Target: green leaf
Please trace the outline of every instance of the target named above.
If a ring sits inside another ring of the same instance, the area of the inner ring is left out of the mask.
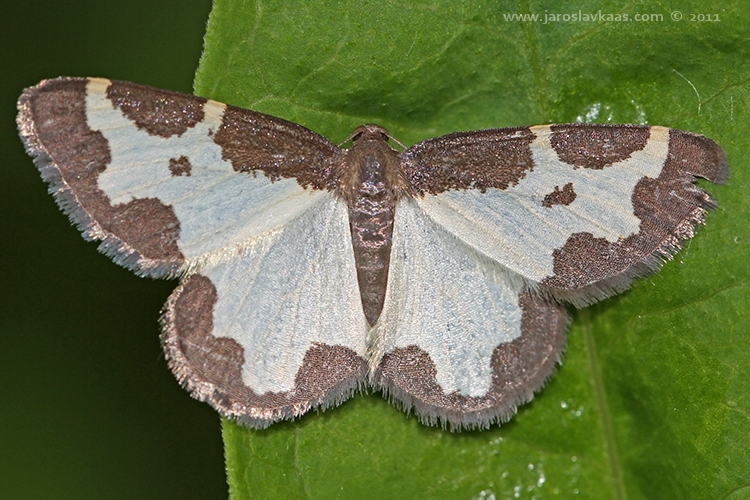
[[[338,2],[257,2],[216,0],[195,85],[198,94],[294,120],[340,143],[355,126],[371,121],[383,125],[407,145],[433,136],[459,130],[570,121],[658,123],[711,136],[726,149],[734,174],[726,188],[703,182],[721,204],[695,238],[660,273],[639,282],[627,293],[574,313],[565,363],[546,388],[507,425],[482,432],[453,433],[421,425],[375,394],[358,396],[334,409],[256,432],[225,421],[224,434],[232,498],[569,498],[747,498],[750,478],[750,372],[748,228],[748,89],[750,58],[748,6],[723,2],[681,2],[671,6],[583,0],[570,9],[555,2],[394,2],[389,0]],[[594,14],[595,20],[543,21],[549,14]],[[540,20],[509,20],[515,14],[540,15]],[[638,21],[636,15],[657,14],[662,20]]]

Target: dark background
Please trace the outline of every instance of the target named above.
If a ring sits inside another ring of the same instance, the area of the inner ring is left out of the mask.
[[[181,389],[166,366],[159,343],[158,312],[176,283],[138,278],[96,251],[96,244],[85,242],[56,206],[18,138],[15,126],[15,103],[23,88],[46,78],[62,76],[98,76],[127,80],[190,93],[211,0],[88,0],[84,1],[2,0],[0,39],[0,142],[2,146],[0,243],[0,499],[208,499],[227,498],[219,417],[206,405],[193,400]]]

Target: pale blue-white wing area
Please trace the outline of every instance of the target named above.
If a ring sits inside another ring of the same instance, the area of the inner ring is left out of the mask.
[[[197,398],[209,401],[224,414],[260,428],[280,419],[298,416],[310,408],[339,403],[364,381],[366,322],[358,293],[346,204],[331,193],[337,183],[335,168],[344,152],[323,137],[291,122],[193,96],[110,80],[61,78],[47,81],[25,91],[19,102],[18,123],[22,138],[59,204],[89,239],[101,241],[100,249],[117,261],[143,275],[161,277],[182,274],[186,277],[168,302],[163,320],[165,349],[173,371]]]
[[[518,405],[528,402],[552,373],[564,350],[567,316],[563,307],[529,292],[520,278],[457,238],[430,218],[413,199],[405,198],[397,205],[388,285],[383,312],[375,328],[368,356],[374,374],[373,383],[408,410],[413,409],[423,422],[434,424],[439,422],[452,428],[486,428],[492,423],[506,421],[514,414]]]
[[[713,202],[708,193],[693,184],[697,177],[723,183],[730,174],[723,150],[709,138],[664,127],[624,125],[553,125],[511,129],[498,129],[454,134],[429,140],[404,151],[405,176],[416,194],[416,201],[434,222],[474,249],[525,279],[530,289],[538,289],[581,307],[626,289],[635,277],[650,273],[679,249],[680,241],[691,237]]]
[[[403,173],[414,197],[401,200],[396,211],[391,262],[384,308],[368,356],[376,385],[428,423],[440,422],[453,428],[480,428],[509,419],[518,405],[530,400],[554,369],[564,350],[567,316],[559,300],[582,306],[626,288],[634,277],[650,272],[678,249],[681,241],[690,237],[713,203],[708,194],[693,184],[697,175],[721,183],[729,174],[723,151],[710,139],[662,127],[563,125],[457,133],[421,143],[402,152]]]
[[[117,262],[143,275],[158,277],[179,274],[209,262],[227,259],[259,235],[285,224],[310,208],[334,183],[332,167],[343,152],[321,136],[293,123],[194,96],[102,79],[63,79],[49,80],[27,90],[19,101],[18,129],[57,201],[89,239],[102,241],[100,248]]]
[[[364,360],[368,327],[361,304],[348,224],[346,202],[334,196],[326,196],[311,209],[283,228],[245,248],[235,259],[209,266],[185,280],[169,299],[163,320],[165,349],[173,371],[196,398],[209,402],[223,414],[247,425],[264,427],[278,420],[300,416],[313,407],[326,407],[340,403],[365,382],[367,372]]]

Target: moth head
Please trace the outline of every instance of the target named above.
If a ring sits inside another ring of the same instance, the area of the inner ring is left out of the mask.
[[[340,146],[350,141],[354,143],[366,141],[382,141],[387,142],[391,139],[405,149],[406,147],[391,135],[385,128],[375,124],[367,124],[356,127],[352,133]]]
[[[373,124],[366,124],[357,127],[353,132],[350,139],[354,142],[361,140],[387,140],[391,137],[386,129],[380,126]]]

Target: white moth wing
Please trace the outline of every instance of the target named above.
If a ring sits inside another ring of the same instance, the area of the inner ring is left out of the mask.
[[[494,348],[501,343],[509,342],[520,336],[521,311],[517,301],[522,285],[521,280],[514,280],[500,268],[432,222],[412,200],[406,199],[398,205],[394,228],[390,273],[385,306],[377,327],[378,353],[388,352],[394,349],[416,345],[427,352],[438,366],[437,381],[447,393],[458,392],[465,396],[482,396],[488,391],[491,381],[490,357]]]
[[[364,360],[368,328],[360,301],[345,202],[329,194],[283,228],[257,239],[236,258],[210,266],[186,281],[170,299],[165,317],[164,342],[172,368],[197,398],[209,401],[225,415],[234,417],[244,423],[262,427],[280,419],[299,416],[312,407],[338,404],[365,382]],[[212,310],[213,323],[200,329],[180,319],[207,308]],[[207,295],[193,292],[193,288],[212,291]],[[226,381],[229,374],[237,380]]]
[[[415,198],[402,200],[396,209],[390,270],[384,308],[369,357],[376,384],[425,421],[460,428],[483,428],[508,418],[542,386],[564,351],[567,316],[560,299],[581,306],[626,288],[634,277],[650,272],[679,248],[680,241],[690,237],[713,203],[707,193],[693,185],[696,175],[720,182],[729,174],[723,152],[714,142],[700,136],[661,127],[631,126],[559,125],[458,133],[426,141],[402,152],[403,173]]]
[[[650,272],[679,248],[679,241],[693,235],[693,226],[702,221],[706,209],[714,206],[706,192],[692,185],[697,175],[721,182],[728,172],[722,150],[712,141],[700,136],[661,127],[571,125],[492,130],[446,136],[423,143],[403,152],[413,171],[432,161],[444,169],[464,169],[464,179],[446,181],[453,184],[447,189],[419,188],[429,192],[415,199],[432,220],[472,248],[523,278],[531,289],[543,288],[545,292],[582,306],[627,288],[634,277]],[[463,151],[477,136],[492,137],[494,150],[480,153]],[[452,149],[462,152],[451,157]],[[503,160],[504,151],[512,160]]]
[[[421,419],[433,423],[439,421],[456,428],[488,427],[492,422],[505,420],[514,412],[517,405],[527,401],[552,372],[564,349],[564,334],[567,318],[563,310],[525,292],[523,280],[464,243],[430,219],[416,201],[406,198],[397,205],[388,285],[383,312],[375,328],[369,357],[376,370],[377,384],[408,408],[414,407]],[[532,349],[528,343],[535,336],[541,341]],[[507,357],[516,359],[512,365],[502,362]],[[535,326],[528,315],[534,315],[539,324]]]
[[[63,78],[46,81],[26,91],[19,101],[18,129],[58,202],[89,239],[102,240],[101,249],[119,263],[145,275],[157,277],[189,272],[203,265],[230,259],[264,233],[283,226],[313,206],[334,182],[323,178],[318,171],[327,169],[343,152],[320,135],[290,122],[194,96],[109,80]]]
[[[102,240],[101,249],[119,263],[154,278],[183,273],[183,280],[165,307],[163,342],[174,373],[198,398],[209,401],[224,414],[259,428],[280,419],[297,417],[312,407],[324,407],[339,403],[365,382],[366,321],[359,297],[346,203],[331,193],[337,182],[332,166],[340,162],[342,151],[323,137],[290,122],[194,96],[102,79],[63,78],[46,81],[26,90],[19,101],[18,126],[25,144],[58,202],[89,239]]]

